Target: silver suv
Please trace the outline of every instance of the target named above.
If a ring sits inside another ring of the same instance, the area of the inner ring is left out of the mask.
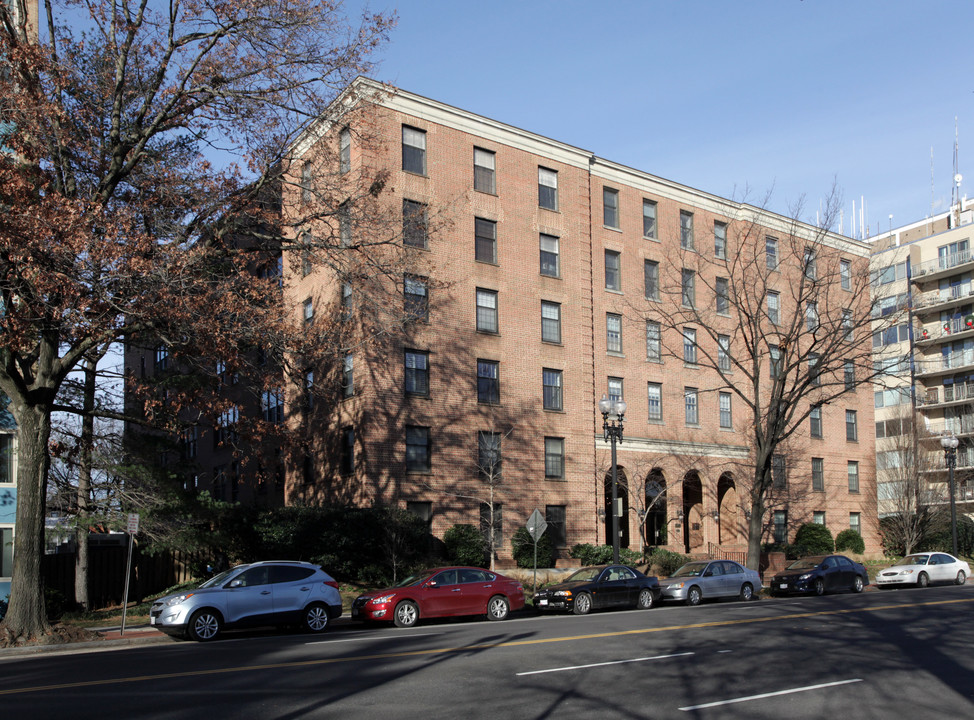
[[[298,624],[308,631],[317,633],[326,631],[329,621],[342,615],[342,604],[337,582],[317,565],[294,561],[266,561],[236,566],[211,578],[196,589],[160,598],[153,603],[150,612],[150,625],[170,635],[204,641],[214,640],[224,628],[250,626]]]

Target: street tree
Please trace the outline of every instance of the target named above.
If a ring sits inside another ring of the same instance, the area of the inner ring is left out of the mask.
[[[44,2],[42,30],[35,36],[18,18],[27,17],[25,0],[0,4],[0,281],[2,347],[0,351],[0,384],[19,429],[17,531],[10,605],[3,625],[8,639],[37,637],[48,632],[40,575],[52,421],[64,381],[92,355],[113,342],[136,339],[167,348],[175,359],[207,358],[196,367],[212,367],[216,359],[240,367],[261,346],[286,350],[311,363],[334,346],[325,322],[310,333],[290,309],[280,287],[280,257],[287,256],[357,278],[376,315],[402,305],[381,298],[382,280],[402,275],[401,235],[379,198],[386,177],[365,163],[340,173],[342,147],[325,129],[345,124],[369,102],[333,103],[340,87],[370,69],[369,56],[386,38],[394,19],[384,14],[367,14],[350,26],[339,3],[268,0],[214,4],[192,0],[160,7],[148,2]],[[145,416],[174,418],[202,393],[189,382],[142,395]],[[295,167],[311,146],[315,162]],[[353,140],[368,145],[367,124]],[[349,223],[371,230],[350,236]],[[211,403],[209,415],[226,410]],[[126,378],[134,389],[141,377]]]

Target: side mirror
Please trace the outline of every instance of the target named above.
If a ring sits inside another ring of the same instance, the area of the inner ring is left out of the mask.
[[[242,586],[242,583],[240,579],[235,579],[229,583],[228,587],[233,588]]]

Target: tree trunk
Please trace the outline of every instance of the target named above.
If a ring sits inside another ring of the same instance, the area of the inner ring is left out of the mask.
[[[50,412],[47,406],[34,405],[13,407],[18,426],[19,457],[17,479],[18,492],[16,518],[16,532],[9,606],[2,625],[13,638],[37,638],[51,631],[46,615],[41,567],[45,546],[44,527],[47,477],[49,464],[48,445],[51,428]]]
[[[88,545],[89,525],[88,521],[90,492],[92,483],[92,474],[94,434],[94,411],[97,382],[96,370],[98,358],[86,357],[84,361],[84,374],[85,374],[80,442],[80,459],[77,494],[75,586],[75,602],[84,610],[89,610],[88,583],[89,550]]]

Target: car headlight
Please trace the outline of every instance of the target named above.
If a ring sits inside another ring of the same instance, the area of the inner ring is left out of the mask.
[[[168,599],[165,603],[166,607],[171,607],[180,604],[188,599],[194,595],[194,593],[189,593],[181,595],[175,596]]]
[[[572,596],[572,592],[569,590],[560,590],[553,593],[556,597],[564,597],[569,598]]]
[[[910,575],[914,572],[911,568],[910,570],[904,570],[900,571],[899,575]]]
[[[800,580],[807,580],[812,578],[812,573],[807,573],[802,575],[797,579]]]
[[[671,588],[679,589],[683,588],[686,583],[684,582],[680,582],[676,583],[673,583],[668,586]]]
[[[383,604],[389,602],[395,597],[395,594],[388,594],[386,595],[380,596],[373,598],[369,600],[369,604],[376,604],[374,605]]]

